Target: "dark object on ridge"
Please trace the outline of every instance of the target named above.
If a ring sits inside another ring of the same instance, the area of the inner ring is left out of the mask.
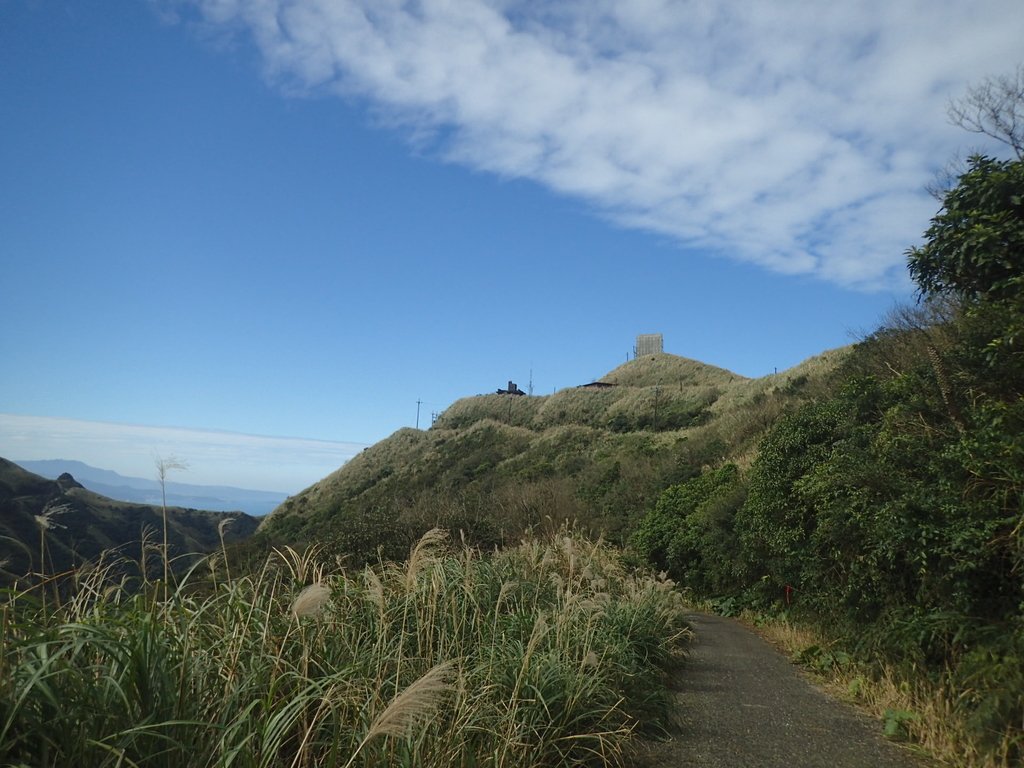
[[[518,388],[514,382],[510,381],[509,380],[507,389],[498,389],[496,394],[522,395],[525,395],[526,393]]]

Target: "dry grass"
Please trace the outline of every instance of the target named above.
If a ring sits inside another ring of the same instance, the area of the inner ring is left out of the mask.
[[[306,587],[302,590],[292,603],[291,612],[294,617],[299,618],[314,616],[322,611],[330,598],[331,591],[329,586],[321,582],[317,582]]]
[[[628,362],[603,377],[599,381],[617,385],[610,388],[569,387],[549,395],[530,397],[513,397],[492,394],[460,399],[446,409],[434,426],[438,429],[461,429],[480,420],[492,420],[539,431],[568,424],[607,428],[610,417],[618,413],[653,410],[656,393],[663,399],[661,404],[667,408],[677,401],[711,404],[721,390],[750,381],[726,370],[673,355],[662,354],[645,356]]]
[[[633,359],[618,367],[599,380],[621,386],[644,387],[659,386],[670,387],[725,387],[748,379],[730,371],[683,357],[669,354],[652,354]]]
[[[830,655],[830,663],[805,665],[804,669],[835,696],[848,702],[885,725],[888,734],[940,764],[962,768],[1011,768],[1012,764],[999,749],[985,754],[978,748],[956,705],[955,697],[942,685],[928,682],[924,674],[905,675],[890,667],[874,669],[841,657],[837,660]],[[744,614],[741,618],[758,633],[782,652],[795,660],[822,658],[819,649],[830,648],[830,641],[816,630],[781,619],[768,619],[759,615]]]
[[[433,429],[450,430],[461,429],[481,420],[491,420],[518,426],[532,426],[537,419],[537,415],[547,400],[547,396],[515,396],[491,394],[463,398],[450,405],[440,416],[433,426]]]
[[[430,442],[429,433],[409,428],[402,428],[387,438],[362,451],[337,470],[285,502],[266,519],[278,514],[305,515],[316,512],[339,496],[353,496],[380,480],[382,471],[394,467],[406,466],[417,458]]]
[[[341,469],[289,500],[264,521],[262,529],[273,537],[289,541],[312,540],[325,524],[348,525],[386,509],[389,519],[409,528],[413,536],[444,521],[429,514],[450,507],[458,529],[480,519],[485,536],[515,534],[517,521],[530,525],[546,514],[591,521],[610,533],[618,529],[604,525],[614,518],[619,526],[653,504],[658,492],[694,469],[734,461],[745,467],[753,460],[759,438],[795,400],[794,392],[811,389],[844,358],[847,350],[832,350],[778,375],[753,380],[674,355],[651,355],[632,360],[602,378],[617,385],[606,389],[569,388],[548,396],[481,395],[455,401],[429,430],[404,429],[359,454]],[[530,485],[550,486],[556,476],[577,489],[561,511],[528,503],[512,518],[489,513],[482,501],[463,510],[453,509],[475,495],[497,499],[504,508],[515,498],[540,500],[547,490],[524,491]],[[338,510],[343,510],[347,520],[339,522]]]
[[[172,766],[271,768],[282,766],[421,766],[425,768],[620,765],[623,746],[640,726],[668,715],[665,687],[686,634],[681,605],[670,583],[631,574],[609,548],[564,529],[548,540],[532,539],[489,557],[449,543],[441,531],[432,531],[414,547],[406,564],[386,563],[347,574],[318,561],[314,550],[279,549],[260,570],[217,585],[184,583],[164,601],[159,582],[134,592],[110,564],[83,575],[79,593],[57,610],[45,612],[29,593],[9,593],[0,604],[0,755],[13,765]]]
[[[821,381],[839,366],[848,357],[852,350],[852,345],[826,351],[810,358],[793,367],[777,373],[754,379],[748,379],[736,382],[731,386],[723,388],[722,394],[712,407],[713,412],[724,415],[751,402],[760,396],[767,396],[775,392],[782,391],[803,381],[812,382]]]

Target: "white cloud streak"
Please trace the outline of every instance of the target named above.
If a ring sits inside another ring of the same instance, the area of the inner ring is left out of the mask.
[[[637,0],[419,0],[186,0],[208,27],[251,36],[262,55],[269,78],[280,87],[361,97],[446,159],[507,177],[531,179],[561,194],[585,200],[618,223],[671,237],[685,249],[707,250],[784,273],[810,275],[852,287],[892,286],[905,280],[903,251],[917,240],[937,206],[922,189],[958,146],[972,141],[945,124],[945,105],[971,82],[1012,69],[1023,55],[1024,17],[1018,0],[889,0],[761,2]]]
[[[186,462],[189,468],[174,479],[192,484],[220,485],[293,494],[330,474],[363,449],[365,444],[259,436],[216,431],[120,424],[0,413],[0,456],[13,461],[56,459],[78,460],[99,468],[113,470],[125,476],[154,478],[156,459],[175,457]]]

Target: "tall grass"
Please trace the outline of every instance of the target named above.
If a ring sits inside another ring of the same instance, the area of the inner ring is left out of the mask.
[[[763,637],[802,665],[835,694],[853,704],[882,723],[887,736],[925,754],[941,765],[968,768],[1009,768],[1020,764],[1014,756],[1014,734],[1011,730],[995,731],[988,742],[979,741],[977,730],[969,721],[971,690],[966,691],[945,675],[935,676],[913,667],[900,667],[879,660],[871,664],[857,661],[837,648],[825,632],[808,625],[792,624],[789,619],[745,612],[741,617]],[[1014,684],[1013,675],[1007,675],[1007,687]],[[1021,696],[1019,689],[1010,695]]]
[[[486,557],[464,547],[453,547],[438,530],[420,540],[405,564],[382,563],[353,573],[326,567],[313,553],[279,550],[256,574],[199,583],[199,574],[221,572],[197,566],[165,601],[159,584],[131,590],[112,565],[95,568],[57,612],[46,613],[30,593],[9,592],[0,606],[0,763],[17,765],[148,766],[501,766],[618,765],[624,744],[638,729],[657,727],[669,711],[665,683],[686,634],[678,596],[669,583],[627,573],[610,549],[566,531],[546,541],[533,540]]]

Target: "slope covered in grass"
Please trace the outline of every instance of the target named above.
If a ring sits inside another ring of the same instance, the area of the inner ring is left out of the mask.
[[[623,364],[599,380],[600,386],[573,387],[545,396],[484,395],[456,400],[428,430],[403,429],[369,448],[335,472],[282,504],[261,526],[263,537],[282,542],[320,542],[357,562],[375,560],[381,547],[386,556],[397,557],[424,531],[437,524],[462,533],[477,544],[490,545],[512,540],[528,527],[573,519],[616,540],[621,539],[664,488],[694,475],[705,466],[750,456],[757,439],[780,414],[821,386],[843,353],[839,350],[804,363],[789,372],[751,381],[726,370],[669,354],[648,355]]]
[[[0,457],[0,585],[29,573],[52,575],[96,559],[107,549],[119,549],[136,560],[140,558],[143,539],[162,530],[163,520],[161,507],[113,500],[84,488],[67,473],[57,480],[48,480]],[[210,552],[220,545],[222,532],[229,543],[245,539],[256,530],[258,520],[242,512],[228,513],[168,507],[168,542],[171,556]]]

